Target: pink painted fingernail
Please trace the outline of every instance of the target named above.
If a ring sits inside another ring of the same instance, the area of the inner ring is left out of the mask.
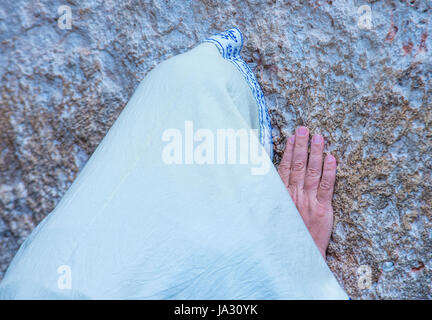
[[[315,134],[312,139],[312,142],[316,144],[320,144],[322,141],[322,136],[318,134]]]
[[[295,143],[295,135],[293,135],[289,137],[289,141],[292,145],[293,144]]]
[[[302,126],[297,129],[297,134],[300,136],[306,136],[308,132],[308,129],[305,127]]]

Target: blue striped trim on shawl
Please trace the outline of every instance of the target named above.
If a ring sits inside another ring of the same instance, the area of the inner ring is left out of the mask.
[[[215,35],[205,40],[204,42],[209,42],[215,44],[221,53],[222,57],[232,62],[241,73],[249,84],[258,106],[259,122],[260,126],[259,131],[259,138],[261,143],[264,147],[271,159],[273,158],[272,128],[268,111],[263,92],[254,74],[246,62],[241,58],[240,54],[244,41],[241,31],[237,28],[233,28]]]

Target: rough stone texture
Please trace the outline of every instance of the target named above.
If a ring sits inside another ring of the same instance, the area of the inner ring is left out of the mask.
[[[27,235],[55,206],[118,115],[144,75],[161,61],[189,49],[208,36],[234,26],[242,30],[247,40],[243,55],[255,70],[266,94],[274,128],[276,163],[280,160],[286,137],[297,125],[304,124],[325,135],[330,151],[335,152],[339,163],[335,205],[336,216],[328,263],[350,296],[357,299],[432,298],[432,158],[432,43],[430,39],[432,6],[431,1],[270,1],[249,0],[245,1],[202,0],[198,1],[103,1],[3,0],[0,8],[0,276]],[[57,7],[68,4],[72,10],[72,30],[62,30],[57,27]],[[372,30],[363,30],[358,27],[358,7],[367,3],[372,9]],[[371,287],[365,289],[358,272],[360,265],[371,266]]]

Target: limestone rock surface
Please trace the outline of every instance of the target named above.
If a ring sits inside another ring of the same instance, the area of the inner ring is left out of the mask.
[[[279,161],[287,137],[297,125],[306,125],[325,136],[329,150],[336,155],[339,164],[335,200],[335,222],[327,263],[352,299],[432,299],[432,101],[432,2],[428,0],[378,0],[374,1],[334,0],[285,1],[267,0],[228,1],[220,0],[109,0],[34,0],[3,0],[0,4],[0,278],[23,241],[36,225],[54,208],[125,105],[141,79],[158,63],[191,48],[210,35],[237,26],[242,30],[246,39],[243,56],[254,69],[266,95],[274,129],[275,165]],[[63,4],[71,8],[71,29],[60,28],[58,22]]]

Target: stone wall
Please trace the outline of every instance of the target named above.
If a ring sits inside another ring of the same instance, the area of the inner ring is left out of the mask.
[[[141,1],[3,0],[0,7],[0,278],[20,245],[33,228],[54,208],[125,105],[139,82],[155,65],[168,58],[191,48],[210,35],[237,26],[242,30],[246,39],[243,56],[253,67],[266,95],[274,127],[276,164],[280,159],[286,138],[297,125],[303,124],[324,135],[331,151],[337,156],[339,164],[335,201],[336,217],[328,260],[329,265],[350,296],[355,299],[432,298],[432,128],[432,47],[431,32],[432,2],[410,0],[386,1],[320,0],[298,1],[258,0],[236,1],[211,0]],[[72,11],[72,29],[60,29],[58,7],[68,5]],[[370,7],[371,21],[368,25],[368,8],[358,10],[363,4]]]

